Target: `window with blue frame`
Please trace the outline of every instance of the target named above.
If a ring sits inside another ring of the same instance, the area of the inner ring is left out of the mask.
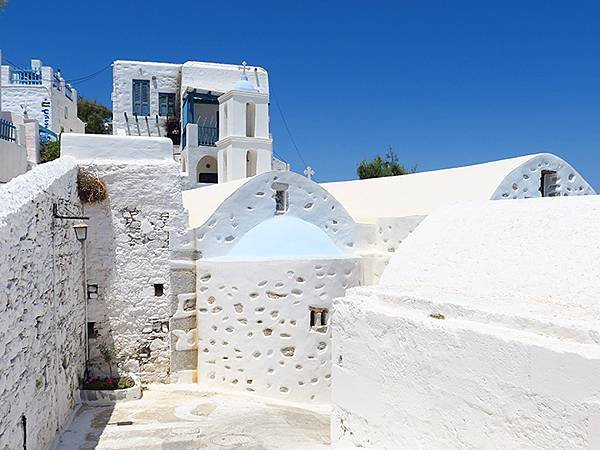
[[[175,105],[176,95],[173,93],[159,93],[159,116],[171,117],[175,116]]]
[[[149,104],[150,84],[150,80],[132,80],[133,94],[133,106],[132,111],[133,115],[142,116],[148,116],[150,112]]]

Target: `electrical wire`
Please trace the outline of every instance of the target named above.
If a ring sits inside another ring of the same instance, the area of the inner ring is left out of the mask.
[[[305,160],[300,151],[294,139],[290,129],[284,115],[281,107],[277,99],[271,94],[275,103],[280,114],[285,128],[295,150],[299,158],[305,167],[309,166],[308,165]]]
[[[102,73],[112,66],[112,63],[110,63],[98,70],[90,74],[80,77],[67,80],[65,78],[64,82],[74,85],[80,84],[84,82],[88,81],[94,78]],[[14,63],[6,57],[2,58],[10,65],[15,68],[19,70],[25,71],[26,70]],[[51,82],[55,80],[41,78],[40,80],[43,81]]]

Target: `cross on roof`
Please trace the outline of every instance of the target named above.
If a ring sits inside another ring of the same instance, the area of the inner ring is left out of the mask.
[[[242,73],[243,71],[242,75],[245,76],[247,66],[247,62],[244,60],[245,61],[242,61],[241,65]]]
[[[305,170],[304,169],[304,174],[306,175],[309,180],[311,180],[313,175],[315,174],[315,172],[312,168],[311,166],[307,166]]]

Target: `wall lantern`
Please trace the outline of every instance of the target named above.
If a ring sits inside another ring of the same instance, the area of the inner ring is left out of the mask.
[[[87,232],[88,226],[82,220],[89,220],[89,217],[79,216],[67,216],[58,214],[58,208],[55,203],[53,206],[53,217],[59,219],[72,219],[79,220],[79,222],[74,224],[73,227],[78,241],[83,242],[87,239]]]
[[[87,233],[88,225],[83,222],[80,222],[73,225],[73,228],[75,232],[77,240],[81,242],[85,241],[87,238]]]

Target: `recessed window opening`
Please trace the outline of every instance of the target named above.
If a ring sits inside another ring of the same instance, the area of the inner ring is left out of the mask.
[[[254,103],[248,102],[246,105],[246,137],[255,137],[256,119],[255,120],[256,112],[256,107]]]
[[[96,284],[88,284],[87,287],[87,298],[93,300],[98,298],[98,285]]]
[[[157,296],[163,296],[164,292],[164,284],[160,283],[155,283],[154,286],[154,295]]]
[[[275,201],[275,214],[278,215],[285,214],[287,211],[289,206],[288,189],[288,185],[284,183],[273,183],[272,187],[275,191],[274,197]]]
[[[211,156],[203,156],[199,161],[197,165],[197,171],[198,183],[217,183],[218,179],[217,160]]]
[[[97,338],[98,336],[98,331],[96,328],[96,323],[94,322],[88,322],[87,325],[87,334],[88,338]]]
[[[170,117],[175,117],[176,99],[176,93],[159,93],[159,116]]]
[[[326,327],[328,323],[328,310],[325,308],[309,306],[310,320],[310,326],[311,330],[321,331],[323,327]]]
[[[246,151],[246,177],[251,177],[256,175],[257,173],[257,154],[256,150],[251,150]]]
[[[556,171],[546,170],[542,170],[541,175],[540,190],[542,197],[550,197],[559,196],[559,192],[558,175]]]

